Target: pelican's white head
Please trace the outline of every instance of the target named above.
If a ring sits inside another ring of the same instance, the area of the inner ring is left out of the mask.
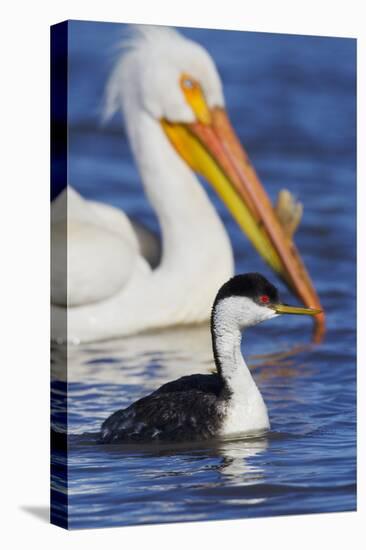
[[[221,82],[213,60],[203,47],[185,37],[172,28],[140,25],[131,27],[131,35],[124,43],[124,52],[117,64],[107,86],[106,113],[107,118],[122,107],[125,116],[129,109],[141,109],[156,120],[165,119],[172,122],[192,123],[196,120],[196,116],[187,100],[192,86],[199,85],[209,108],[224,106],[224,101]]]

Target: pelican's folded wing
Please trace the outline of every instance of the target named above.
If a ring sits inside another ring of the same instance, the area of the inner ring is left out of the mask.
[[[73,307],[90,304],[104,300],[118,293],[129,281],[137,260],[141,261],[138,242],[130,222],[123,212],[111,206],[85,200],[72,187],[67,187],[51,205],[52,271],[51,297],[53,305]]]

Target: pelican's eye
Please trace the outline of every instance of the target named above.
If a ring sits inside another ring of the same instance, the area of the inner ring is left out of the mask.
[[[202,89],[199,83],[195,79],[190,76],[186,74],[182,74],[180,78],[180,86],[183,93],[186,101],[192,110],[195,116],[197,121],[205,125],[211,124],[211,114],[209,109]]]
[[[268,304],[270,301],[270,299],[268,295],[262,295],[259,297],[259,301],[264,304]]]
[[[195,85],[195,84],[192,80],[188,78],[184,78],[182,81],[182,86],[186,89],[192,89]]]

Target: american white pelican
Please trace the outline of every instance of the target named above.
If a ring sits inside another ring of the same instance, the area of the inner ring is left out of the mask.
[[[119,110],[123,113],[130,143],[147,197],[156,212],[160,224],[162,239],[162,256],[159,265],[153,269],[142,252],[137,233],[126,214],[117,208],[86,200],[69,186],[54,202],[52,208],[52,337],[57,341],[85,342],[112,338],[170,325],[197,323],[209,318],[212,301],[219,287],[234,271],[232,248],[224,226],[195,173],[201,174],[215,189],[260,254],[307,306],[319,307],[319,300],[293,243],[292,234],[296,209],[281,209],[286,216],[278,216],[272,206],[233,130],[227,117],[221,83],[215,64],[205,49],[170,28],[144,26],[136,28],[111,77],[107,89],[107,116]],[[323,331],[323,316],[317,316],[317,338]],[[67,232],[67,266],[65,242]]]

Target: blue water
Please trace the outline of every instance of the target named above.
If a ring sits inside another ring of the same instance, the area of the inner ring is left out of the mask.
[[[106,447],[95,445],[95,435],[105,417],[167,381],[192,372],[206,372],[213,367],[208,326],[172,330],[73,348],[68,351],[69,527],[74,528],[344,511],[356,509],[356,471],[355,258],[355,41],[346,39],[184,29],[183,33],[204,45],[215,59],[224,84],[225,97],[230,117],[272,199],[283,186],[292,190],[304,204],[305,214],[295,239],[311,274],[327,315],[327,336],[321,346],[309,347],[311,324],[310,319],[282,318],[253,329],[244,337],[243,348],[268,407],[273,430],[263,438],[186,447]],[[116,205],[158,232],[157,220],[144,196],[120,120],[117,116],[104,127],[99,123],[105,81],[113,65],[123,26],[104,23],[72,22],[69,34],[69,112],[70,134],[69,180],[83,195]],[[274,276],[256,254],[215,195],[206,187],[227,227],[235,252],[236,272],[258,270],[274,281]],[[53,382],[56,424],[60,417],[57,397],[65,388],[63,366],[64,348],[54,348]],[[280,282],[276,281],[285,300],[292,300]],[[57,494],[59,479],[53,479]]]

